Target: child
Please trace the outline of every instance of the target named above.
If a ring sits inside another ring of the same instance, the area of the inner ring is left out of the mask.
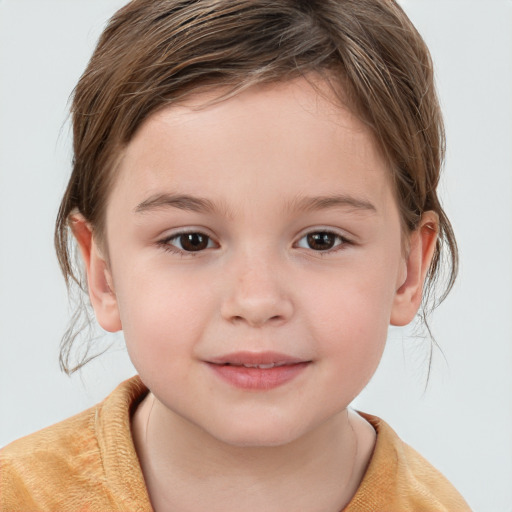
[[[1,453],[1,510],[282,511],[458,511],[470,508],[445,479],[379,419],[347,408],[368,382],[382,357],[388,325],[406,325],[412,320],[438,274],[443,249],[452,257],[451,287],[456,271],[456,246],[451,227],[435,195],[443,153],[443,131],[427,48],[403,12],[392,0],[323,1],[261,0],[134,0],[111,19],[73,96],[74,168],[57,220],[56,247],[66,279],[81,282],[71,263],[70,229],[80,249],[87,276],[87,290],[99,324],[108,331],[123,331],[129,354],[139,376],[120,385],[105,401],[90,410],[6,447]],[[64,343],[62,361],[66,361],[75,333],[71,330]]]

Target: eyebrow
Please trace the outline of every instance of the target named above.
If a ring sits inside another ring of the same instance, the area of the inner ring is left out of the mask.
[[[134,210],[137,213],[142,213],[167,207],[171,207],[187,211],[202,212],[212,212],[215,210],[215,206],[210,200],[183,194],[156,194],[138,204]]]
[[[366,211],[372,213],[377,213],[377,209],[372,203],[365,199],[355,197],[348,195],[343,194],[339,195],[332,195],[313,197],[296,197],[289,205],[290,210],[307,211],[311,211],[334,208],[347,208],[351,210],[362,211]]]
[[[207,199],[183,194],[170,194],[165,193],[152,196],[138,204],[134,210],[137,213],[145,213],[151,211],[169,207],[187,211],[192,211],[200,213],[211,213],[218,210],[213,202]],[[304,196],[295,198],[288,205],[289,211],[311,211],[334,208],[347,208],[358,211],[366,211],[372,213],[377,213],[376,207],[370,202],[364,199],[346,195],[330,195],[310,197]]]

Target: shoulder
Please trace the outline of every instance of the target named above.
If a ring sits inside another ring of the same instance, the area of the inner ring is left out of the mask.
[[[401,440],[389,425],[379,418],[365,414],[361,414],[375,429],[377,433],[377,439],[373,454],[364,477],[356,494],[345,510],[347,512],[354,512],[372,510],[392,510],[398,512],[465,512],[470,511],[470,507],[447,479],[425,459],[412,448]]]
[[[76,486],[76,478],[87,466],[89,473],[101,477],[101,461],[99,457],[98,442],[95,433],[95,418],[98,408],[97,406],[76,416],[11,443],[0,451],[0,468],[2,475],[0,483],[2,510],[17,510],[19,505],[38,511],[43,503],[53,503],[62,489]]]
[[[93,503],[97,500],[98,506],[118,510],[112,502],[111,484],[112,462],[105,459],[113,456],[117,459],[119,454],[112,452],[118,449],[137,460],[134,452],[129,452],[132,446],[129,428],[129,410],[135,396],[140,395],[143,388],[139,380],[132,379],[121,385],[103,402],[71,418],[11,443],[0,451],[0,510],[41,510],[84,509],[83,499],[87,495],[87,506],[95,510]],[[118,430],[108,426],[116,423],[122,427]]]

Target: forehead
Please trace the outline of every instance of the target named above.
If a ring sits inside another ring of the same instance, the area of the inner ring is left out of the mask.
[[[327,85],[302,78],[277,84],[256,86],[228,98],[218,100],[226,91],[216,90],[192,95],[179,105],[167,107],[151,116],[140,128],[122,155],[115,189],[121,189],[124,198],[137,205],[152,195],[167,191],[204,196],[214,195],[223,200],[242,204],[250,198],[275,195],[288,201],[310,194],[326,196],[333,192],[357,194],[363,199],[384,200],[383,192],[390,192],[390,173],[369,128],[341,102]]]

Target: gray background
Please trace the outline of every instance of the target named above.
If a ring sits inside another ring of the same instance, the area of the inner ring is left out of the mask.
[[[441,187],[445,206],[454,224],[461,250],[461,274],[454,291],[434,315],[432,328],[445,357],[435,351],[429,384],[425,390],[428,343],[407,329],[390,329],[388,348],[375,378],[354,404],[357,408],[382,416],[404,438],[448,476],[477,512],[512,512],[512,46],[512,2],[508,0],[402,0],[402,4],[429,44],[435,61],[440,95],[447,125],[448,151],[445,176]],[[0,445],[69,416],[102,399],[121,380],[134,374],[124,350],[121,335],[113,338],[115,348],[70,379],[58,372],[58,343],[70,315],[66,293],[52,248],[53,223],[70,168],[71,153],[66,103],[106,20],[124,0],[0,0],[0,412]]]

